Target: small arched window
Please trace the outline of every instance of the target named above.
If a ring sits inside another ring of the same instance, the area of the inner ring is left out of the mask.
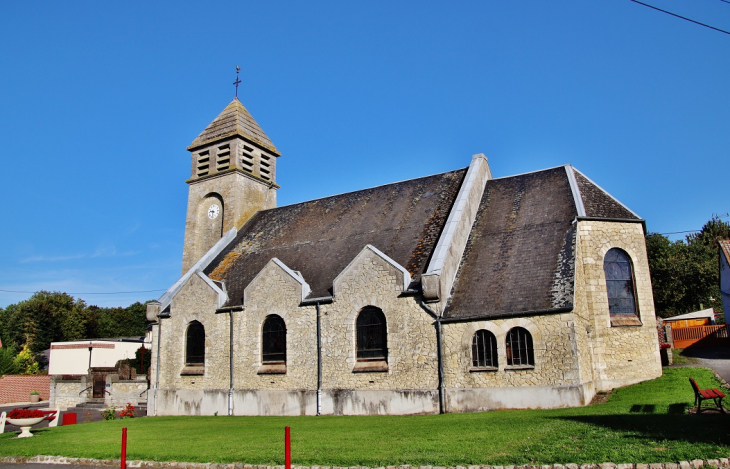
[[[269,315],[264,322],[262,332],[262,363],[275,364],[286,364],[286,328],[284,320],[279,315]]]
[[[498,368],[497,351],[497,343],[494,334],[489,331],[481,329],[474,334],[472,341],[472,366],[478,368]]]
[[[620,249],[614,248],[608,251],[604,258],[604,270],[606,281],[607,293],[609,308],[609,312],[612,317],[625,318],[632,318],[637,316],[637,310],[635,290],[635,285],[631,260],[627,253]]]
[[[387,361],[387,330],[385,317],[383,313],[379,308],[368,306],[363,309],[358,316],[356,323],[356,352],[357,360],[369,361],[372,360],[383,360]]]
[[[197,321],[192,321],[188,326],[186,336],[186,351],[185,360],[187,365],[203,365],[205,361],[205,331],[203,325]]]
[[[509,330],[506,339],[506,344],[507,366],[534,366],[534,356],[533,343],[531,335],[527,330],[521,327],[515,327]]]

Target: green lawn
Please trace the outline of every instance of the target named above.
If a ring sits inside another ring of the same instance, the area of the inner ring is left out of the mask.
[[[293,465],[349,466],[424,465],[442,466],[534,464],[659,462],[730,457],[730,417],[712,411],[698,415],[685,413],[693,404],[693,396],[687,377],[692,375],[702,387],[719,387],[711,371],[698,368],[666,369],[663,378],[616,390],[607,403],[581,408],[416,416],[324,417],[158,417],[82,424],[36,431],[36,437],[18,440],[15,432],[0,435],[0,456],[57,455],[106,459],[119,458],[121,427],[128,427],[129,442],[128,459],[261,464],[279,465],[284,463],[284,426],[291,426]]]

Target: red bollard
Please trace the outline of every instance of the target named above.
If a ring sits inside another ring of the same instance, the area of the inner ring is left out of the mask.
[[[290,427],[286,426],[285,429],[285,469],[291,469],[291,452],[290,431]]]
[[[122,430],[122,439],[121,460],[121,469],[126,469],[126,462],[127,440],[127,429],[125,426]]]

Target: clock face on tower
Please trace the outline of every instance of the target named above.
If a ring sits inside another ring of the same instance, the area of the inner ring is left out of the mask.
[[[216,204],[212,204],[209,208],[207,212],[208,216],[211,220],[216,218],[219,214],[220,210],[219,206]]]

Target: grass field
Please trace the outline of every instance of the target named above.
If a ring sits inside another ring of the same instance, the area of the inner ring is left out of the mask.
[[[119,458],[121,427],[128,427],[128,459],[281,465],[284,461],[284,426],[291,426],[293,465],[354,466],[359,465],[373,467],[402,464],[443,466],[532,464],[665,462],[698,459],[712,459],[730,456],[730,416],[709,412],[698,415],[686,414],[694,400],[687,377],[693,376],[701,387],[719,387],[711,371],[698,368],[665,369],[665,375],[659,379],[616,390],[606,403],[580,408],[548,410],[499,411],[484,413],[411,416],[335,417],[229,417],[225,416],[140,418],[83,424],[36,431],[34,438],[16,439],[17,432],[0,434],[0,456],[57,455],[106,459]]]

